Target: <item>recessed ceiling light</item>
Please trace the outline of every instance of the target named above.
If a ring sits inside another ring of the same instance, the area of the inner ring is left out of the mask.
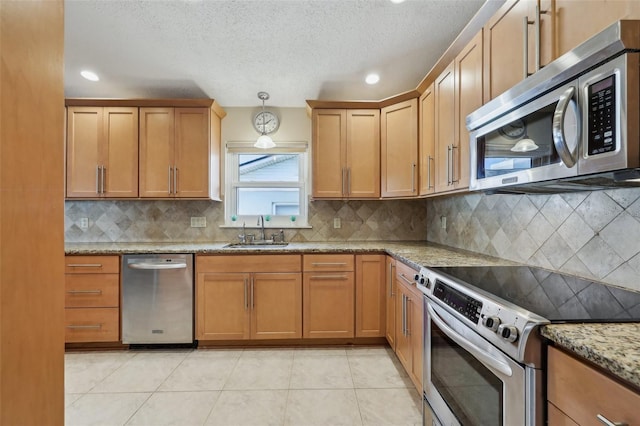
[[[80,74],[86,79],[94,82],[99,81],[99,78],[97,74],[91,71],[87,70],[83,70]]]
[[[372,74],[367,75],[365,79],[365,82],[368,84],[372,85],[378,83],[380,79],[379,75],[374,73],[370,73]]]
[[[392,3],[397,4],[403,3],[406,0],[391,0]]]

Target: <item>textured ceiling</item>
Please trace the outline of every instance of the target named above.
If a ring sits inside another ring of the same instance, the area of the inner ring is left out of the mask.
[[[70,97],[132,98],[137,97],[209,97],[228,107],[258,105],[257,91],[265,90],[272,95],[266,106],[303,107],[306,99],[341,100],[378,100],[414,89],[466,24],[482,5],[485,0],[409,0],[398,5],[386,0],[157,0],[150,1],[128,0],[66,0],[65,5],[65,96]],[[102,78],[97,84],[84,80],[78,73],[83,69],[93,69]],[[372,87],[363,82],[368,72],[379,72],[381,82]]]

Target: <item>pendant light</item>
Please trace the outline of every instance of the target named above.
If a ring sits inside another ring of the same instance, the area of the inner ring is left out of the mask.
[[[265,100],[269,99],[269,94],[266,92],[258,92],[258,98],[262,100],[262,112],[261,116],[262,120],[262,130],[261,134],[254,145],[254,147],[264,149],[274,148],[276,145],[273,141],[271,137],[266,134],[265,129]]]

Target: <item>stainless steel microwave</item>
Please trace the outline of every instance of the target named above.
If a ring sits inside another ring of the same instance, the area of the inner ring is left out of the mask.
[[[640,21],[619,21],[468,116],[467,125],[470,131],[470,190],[496,190],[504,192],[554,192],[595,189],[616,186],[640,186],[640,52]]]

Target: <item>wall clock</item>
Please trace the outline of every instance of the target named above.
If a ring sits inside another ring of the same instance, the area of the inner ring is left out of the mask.
[[[255,115],[253,121],[253,125],[257,132],[263,134],[269,134],[274,132],[278,129],[279,125],[279,119],[273,112],[267,111],[262,111]]]

